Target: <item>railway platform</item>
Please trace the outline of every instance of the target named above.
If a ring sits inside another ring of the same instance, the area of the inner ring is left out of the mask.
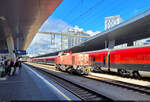
[[[0,100],[80,100],[79,98],[74,95],[57,84],[51,80],[41,73],[35,70],[36,69],[31,69],[30,67],[23,64],[22,63],[22,68],[20,72],[17,75],[9,77],[4,78],[0,80]]]

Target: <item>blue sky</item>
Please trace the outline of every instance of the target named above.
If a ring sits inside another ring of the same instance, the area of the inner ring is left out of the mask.
[[[62,2],[56,9],[52,14],[43,24],[39,30],[42,31],[60,32],[68,28],[73,28],[76,26],[83,29],[86,32],[90,34],[94,33],[95,32],[100,32],[104,31],[104,18],[108,16],[111,16],[120,15],[121,17],[124,21],[141,13],[146,10],[150,8],[150,0],[63,0]],[[35,50],[38,52],[39,53],[43,51],[44,52],[44,50],[43,49],[45,48],[45,54],[46,53],[52,52],[56,50],[52,49],[54,50],[46,50],[51,47],[50,42],[50,35],[43,35],[37,34],[27,50],[30,53],[34,53]],[[60,36],[56,36],[56,38],[57,42],[60,42]],[[59,47],[60,45],[60,43],[56,43],[58,44],[55,46]],[[41,49],[40,50],[41,46],[44,46],[44,48]],[[38,46],[36,46],[36,49],[35,48],[35,44],[37,45],[37,44],[38,42]],[[40,38],[40,43],[37,41],[39,41]]]
[[[104,18],[108,16],[120,15],[124,21],[140,13],[149,8],[150,8],[150,0],[63,0],[62,2],[52,15],[48,18],[50,19],[54,18],[55,19],[60,19],[72,26],[78,25],[79,27],[84,28],[85,32],[87,30],[97,31],[98,30],[103,31],[104,29]]]

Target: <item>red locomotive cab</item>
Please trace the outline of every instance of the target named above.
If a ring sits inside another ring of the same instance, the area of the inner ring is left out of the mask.
[[[83,54],[77,53],[79,54],[73,54],[73,60],[72,58],[73,62],[73,65],[78,65],[83,66],[90,65],[89,55],[87,54]]]
[[[72,54],[72,52],[70,51],[66,53],[61,52],[63,53],[59,53],[59,55],[56,59],[56,65],[58,69],[65,71],[75,71],[80,74],[88,74],[89,70],[90,70],[89,67],[90,63],[89,65],[89,56],[88,54],[76,53]]]

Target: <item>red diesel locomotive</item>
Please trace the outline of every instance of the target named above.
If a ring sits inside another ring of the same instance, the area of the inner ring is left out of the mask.
[[[58,55],[55,61],[56,67],[56,68],[61,70],[64,71],[75,72],[79,74],[88,74],[90,70],[90,64],[89,55],[84,53],[80,54],[82,53],[73,53],[75,54],[69,53],[61,53],[63,54],[59,54],[59,57]]]
[[[53,57],[48,57],[53,59],[52,63],[56,63],[55,64],[58,69],[69,71],[75,71],[81,74],[88,74],[90,66],[91,70],[98,71],[103,71],[114,72],[118,73],[122,75],[130,75],[138,77],[140,76],[145,77],[150,77],[150,46],[146,46],[144,47],[131,47],[120,49],[115,49],[109,50],[111,49],[100,50],[87,52],[77,53],[65,55],[62,54],[56,57],[56,56],[52,58]],[[33,61],[41,60],[44,61],[44,58],[36,58],[38,59],[33,59]]]

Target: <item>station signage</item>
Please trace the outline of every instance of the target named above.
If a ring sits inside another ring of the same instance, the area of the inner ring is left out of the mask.
[[[8,50],[0,50],[0,54],[8,54]]]
[[[27,55],[26,50],[14,50],[13,52],[18,55],[26,55],[26,53]],[[10,52],[7,50],[0,50],[0,54],[8,54]]]
[[[16,50],[16,54],[19,55],[26,55],[26,53],[27,55],[26,50]]]

